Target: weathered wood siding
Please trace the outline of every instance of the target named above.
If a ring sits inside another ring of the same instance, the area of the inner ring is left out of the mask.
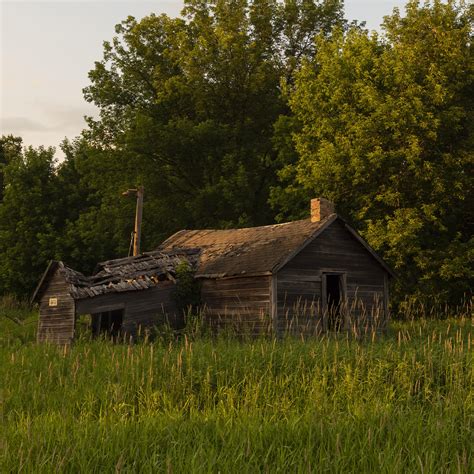
[[[276,329],[278,334],[289,333],[318,333],[322,331],[323,327],[321,304],[321,277],[317,270],[299,269],[289,266],[284,268],[278,273],[276,278],[277,284],[277,308],[278,306]]]
[[[144,328],[162,324],[166,322],[175,328],[180,328],[184,326],[183,315],[178,313],[173,297],[174,283],[170,281],[163,281],[157,286],[153,288],[141,291],[133,291],[118,293],[111,293],[87,299],[80,300],[76,302],[78,314],[97,313],[119,309],[124,309],[124,313],[122,330],[131,335],[136,334],[140,327]]]
[[[272,330],[272,323],[270,303],[270,296],[271,276],[264,275],[256,277],[246,277],[215,279],[202,279],[202,299],[205,317],[214,329],[219,329],[227,328],[238,333],[253,334],[267,333]]]
[[[386,272],[370,253],[356,240],[340,221],[336,221],[283,267],[277,274],[278,328],[280,332],[289,327],[295,330],[317,331],[324,329],[323,318],[322,275],[326,272],[338,272],[346,275],[347,310],[352,320],[362,324],[366,323],[384,325],[384,280],[386,280]]]
[[[50,279],[47,287],[40,300],[39,308],[40,312],[37,335],[38,342],[49,342],[59,344],[67,344],[71,342],[74,336],[75,320],[75,304],[73,299],[69,294],[69,285],[59,271],[57,270]],[[50,298],[57,298],[57,306],[49,306],[49,302]]]

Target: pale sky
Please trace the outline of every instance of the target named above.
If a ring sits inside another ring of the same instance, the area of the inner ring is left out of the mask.
[[[95,115],[95,108],[83,99],[82,90],[88,83],[87,73],[102,56],[102,41],[111,39],[114,34],[114,26],[129,15],[140,18],[152,12],[178,16],[183,4],[183,0],[138,0],[132,1],[102,0],[85,0],[81,1],[65,0],[48,1],[0,0],[0,135],[9,134],[22,137],[25,145],[57,147],[64,137],[75,138],[85,126],[83,115]],[[346,17],[350,19],[365,20],[369,29],[378,29],[383,17],[391,13],[394,7],[404,8],[405,0],[345,0]]]

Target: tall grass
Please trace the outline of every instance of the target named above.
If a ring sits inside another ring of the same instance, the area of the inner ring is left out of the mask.
[[[38,312],[31,308],[28,302],[19,300],[13,296],[8,295],[4,296],[0,296],[0,347],[4,347],[31,342],[35,340],[38,317]],[[1,379],[0,386],[1,388]]]
[[[1,422],[0,427],[0,472],[75,472],[473,472],[474,417],[473,321],[468,313],[459,318],[440,321],[426,319],[394,322],[386,334],[358,339],[342,335],[313,338],[289,337],[279,341],[269,338],[241,340],[228,336],[212,337],[192,332],[179,339],[164,337],[152,343],[116,344],[106,341],[81,339],[71,347],[58,347],[15,340],[0,347]]]

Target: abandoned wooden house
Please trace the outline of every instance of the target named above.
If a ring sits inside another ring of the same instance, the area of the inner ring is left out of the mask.
[[[344,220],[334,213],[334,205],[324,198],[311,200],[311,218],[280,224],[250,228],[222,230],[182,230],[170,237],[159,247],[164,250],[199,248],[200,252],[195,277],[201,281],[202,301],[205,305],[207,319],[219,327],[231,325],[258,333],[271,331],[278,335],[287,331],[310,334],[328,330],[347,329],[357,319],[365,324],[383,327],[388,317],[389,281],[394,275],[392,271],[375,252]]]
[[[107,261],[98,264],[94,275],[88,277],[68,267],[62,262],[52,261],[46,270],[32,297],[32,301],[38,302],[40,314],[37,333],[38,342],[47,341],[62,344],[69,343],[74,337],[77,319],[80,314],[91,314],[91,330],[94,335],[105,333],[110,336],[116,336],[121,333],[134,335],[140,327],[154,326],[165,321],[177,329],[184,325],[183,315],[178,311],[173,297],[176,269],[181,262],[186,261],[191,267],[195,266],[197,255],[195,249],[171,252],[155,251],[136,256]]]
[[[374,251],[334,210],[333,204],[323,198],[311,200],[311,218],[281,224],[239,229],[215,230],[182,230],[171,236],[154,252],[100,264],[98,273],[88,278],[59,263],[49,266],[35,293],[35,299],[40,302],[40,317],[38,340],[56,340],[63,342],[73,337],[75,314],[92,313],[94,331],[119,329],[133,332],[137,325],[157,324],[164,312],[175,327],[183,325],[183,316],[177,313],[171,297],[176,265],[184,259],[190,263],[200,284],[203,316],[215,328],[231,326],[235,329],[253,333],[269,332],[279,335],[287,331],[311,334],[331,330],[347,329],[363,320],[364,324],[383,328],[388,318],[389,280],[395,274]]]

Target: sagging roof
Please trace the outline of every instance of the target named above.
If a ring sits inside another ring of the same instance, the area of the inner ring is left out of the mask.
[[[264,274],[274,272],[280,263],[290,258],[310,240],[338,217],[334,214],[318,222],[312,222],[308,219],[273,225],[238,229],[216,230],[183,230],[176,233],[163,242],[159,249],[169,251],[178,248],[199,248],[201,252],[196,272],[196,277],[218,278],[227,276]]]
[[[109,293],[143,290],[156,286],[162,281],[167,280],[175,281],[177,266],[184,261],[188,262],[191,268],[195,268],[199,253],[199,249],[174,249],[170,251],[159,250],[145,253],[137,256],[105,261],[98,264],[96,270],[92,276],[86,276],[79,272],[72,269],[60,261],[51,261],[32,297],[32,302],[40,298],[49,277],[58,270],[70,286],[70,294],[75,299],[81,299],[93,297]]]
[[[341,220],[347,229],[366,249],[391,276],[395,276],[393,272],[368,244],[360,237],[358,233],[336,214],[332,214],[315,223],[308,219],[273,225],[239,229],[217,230],[183,230],[176,233],[163,242],[159,249],[163,251],[171,251],[177,248],[199,248],[201,252],[197,266],[195,276],[205,278],[217,278],[241,275],[245,276],[275,273],[309,243],[320,234],[336,220]]]

